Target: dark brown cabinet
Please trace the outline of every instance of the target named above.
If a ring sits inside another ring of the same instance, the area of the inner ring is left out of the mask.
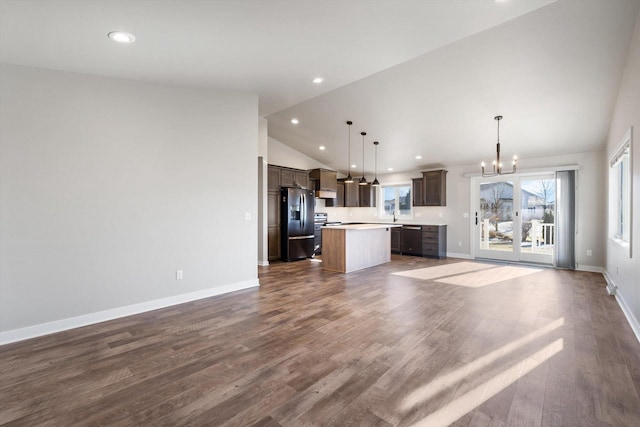
[[[425,189],[424,194],[424,200],[425,206],[446,206],[446,178],[447,170],[437,170],[435,171],[423,172]]]
[[[360,207],[359,200],[360,192],[358,183],[355,179],[353,183],[344,183],[344,207]]]
[[[275,260],[280,258],[280,213],[279,192],[268,191],[268,260]]]
[[[337,172],[325,169],[314,169],[309,172],[309,177],[316,180],[316,186],[315,190],[320,191],[337,192]]]
[[[446,170],[433,170],[435,171],[422,172],[423,178],[413,178],[413,206],[446,206]]]
[[[426,257],[441,258],[446,258],[447,232],[447,225],[422,225],[422,256]]]
[[[279,191],[280,183],[281,169],[277,167],[273,166],[268,166],[268,191]]]
[[[440,258],[446,258],[447,238],[447,225],[403,225],[402,228],[391,228],[391,252],[406,255],[415,255],[425,257]]]
[[[363,186],[359,185],[359,202],[358,206],[363,207],[376,207],[376,193],[377,187],[372,186],[371,184],[363,185]]]
[[[413,178],[412,181],[413,183],[412,190],[413,206],[425,206],[424,201],[424,178]]]
[[[391,235],[390,233],[391,243],[391,252],[397,254],[401,253],[401,228],[397,227],[393,227],[390,229]]]
[[[280,186],[287,187],[293,187],[295,184],[295,173],[293,170],[281,168],[281,177]]]
[[[305,189],[309,189],[310,187],[309,174],[307,171],[295,171],[294,174],[294,186],[298,186]]]
[[[325,206],[330,207],[344,207],[345,183],[339,180],[336,184],[336,197],[332,199],[326,199]]]

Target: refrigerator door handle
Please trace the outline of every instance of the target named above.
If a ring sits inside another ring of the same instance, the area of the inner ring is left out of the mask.
[[[306,229],[305,228],[306,207],[306,197],[305,193],[303,193],[301,194],[302,204],[302,210],[301,214],[302,224],[302,230]]]
[[[306,236],[297,236],[289,237],[289,240],[298,240],[311,239],[315,238],[315,235],[310,235]]]

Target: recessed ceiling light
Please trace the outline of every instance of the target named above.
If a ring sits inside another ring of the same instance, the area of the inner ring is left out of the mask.
[[[317,77],[312,80],[312,82],[315,84],[319,84],[323,82],[324,80],[325,79],[321,77]]]
[[[324,146],[319,146],[320,151],[321,150],[325,150],[327,148]]]
[[[126,32],[118,31],[115,31],[108,33],[108,37],[112,40],[118,42],[118,43],[129,44],[133,43],[136,39],[134,35]]]
[[[292,118],[291,121],[292,125],[293,123],[294,125],[299,123],[299,120],[296,118]]]
[[[508,0],[494,0],[495,3],[504,3]]]
[[[353,165],[352,163],[351,168],[355,168],[358,166],[354,164]]]
[[[418,160],[422,159],[422,156],[420,155],[415,156],[415,159],[419,159]]]
[[[386,169],[389,171],[393,171],[394,169],[390,167],[391,168]]]

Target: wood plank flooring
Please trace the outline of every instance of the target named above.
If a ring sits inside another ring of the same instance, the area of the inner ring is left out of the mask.
[[[391,263],[347,274],[325,271],[318,262],[278,263],[259,269],[261,288],[224,295],[0,347],[0,425],[49,425],[260,426],[264,427],[322,425],[365,426],[640,426],[640,346],[614,299],[606,294],[601,274],[482,265],[454,259],[437,260],[393,255]]]

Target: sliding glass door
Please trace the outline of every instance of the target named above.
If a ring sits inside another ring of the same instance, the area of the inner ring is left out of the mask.
[[[472,178],[473,197],[472,230],[474,236],[474,252],[476,257],[512,261],[525,261],[552,264],[555,244],[555,174],[542,174],[533,176],[521,176],[513,175],[488,178]]]

